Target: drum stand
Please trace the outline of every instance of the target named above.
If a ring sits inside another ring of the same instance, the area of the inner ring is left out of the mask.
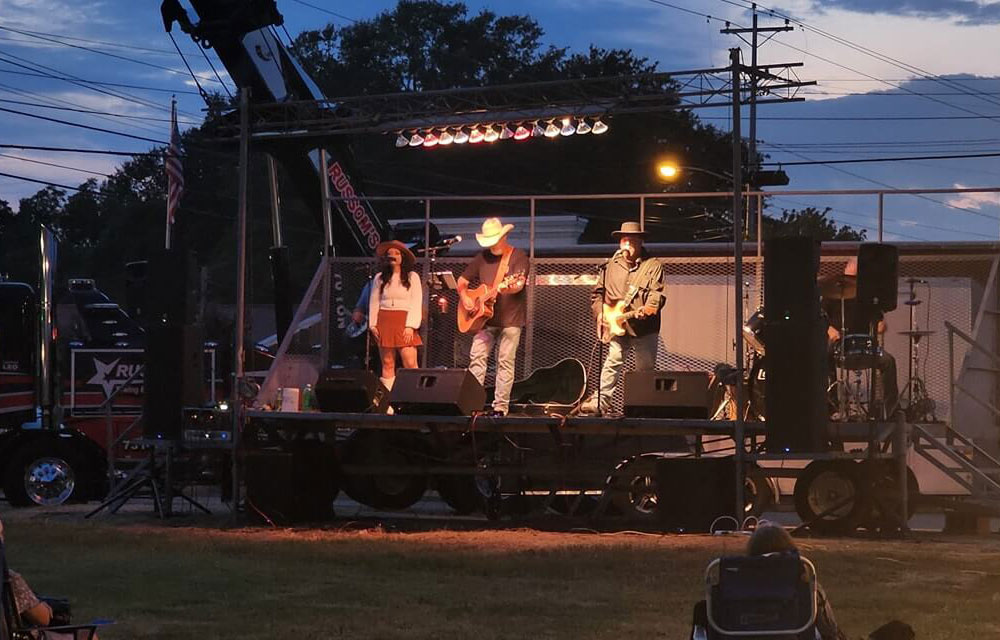
[[[900,391],[899,400],[901,408],[904,393],[906,398],[906,405],[903,410],[909,422],[937,422],[935,402],[928,395],[925,383],[919,375],[921,338],[933,335],[935,331],[920,330],[916,318],[916,307],[923,303],[916,297],[915,285],[919,283],[928,284],[917,278],[909,278],[909,299],[903,303],[910,307],[910,316],[909,329],[898,333],[908,336],[909,343],[908,364],[908,376],[906,384]]]

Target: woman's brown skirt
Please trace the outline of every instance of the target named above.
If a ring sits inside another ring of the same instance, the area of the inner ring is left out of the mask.
[[[412,340],[408,343],[404,339],[405,323],[407,314],[406,310],[393,310],[379,309],[376,326],[379,335],[378,346],[384,348],[395,348],[411,346],[416,347],[422,344],[418,330],[414,330]]]

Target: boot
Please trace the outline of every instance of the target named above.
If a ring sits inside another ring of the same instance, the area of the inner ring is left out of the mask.
[[[380,381],[387,390],[387,391],[391,392],[395,380],[395,376],[390,378],[382,377],[379,378]],[[395,413],[390,405],[386,411],[387,415],[392,415]]]

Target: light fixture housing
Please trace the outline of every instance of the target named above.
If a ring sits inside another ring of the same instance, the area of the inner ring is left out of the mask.
[[[470,137],[468,133],[462,128],[459,128],[454,135],[454,144],[464,144],[468,142]]]
[[[446,146],[452,144],[454,141],[454,137],[452,133],[448,129],[444,129],[439,137],[439,144],[442,146]]]
[[[552,122],[549,122],[545,129],[544,133],[545,137],[550,138],[554,138],[559,136],[561,131],[559,127]]]
[[[601,119],[597,119],[594,123],[592,127],[592,133],[595,135],[599,135],[604,133],[608,131],[609,127],[608,125],[604,123]]]
[[[514,132],[510,129],[509,125],[505,123],[502,128],[499,135],[499,140],[507,140],[513,138]]]
[[[395,143],[396,148],[401,148],[405,147],[409,145],[409,139],[400,131],[397,136]]]
[[[585,134],[590,133],[592,129],[591,125],[588,124],[585,119],[581,118],[576,128],[576,134]]]
[[[439,140],[438,136],[432,131],[429,131],[425,134],[424,139],[423,146],[428,148],[436,146],[438,144]]]
[[[568,136],[572,135],[576,132],[576,128],[573,123],[571,118],[567,117],[562,119],[562,126],[559,133],[563,136]]]
[[[518,141],[523,140],[531,136],[531,130],[527,127],[522,124],[517,127],[513,134],[513,140]]]
[[[500,138],[500,134],[494,126],[488,126],[484,134],[484,142],[491,143],[496,141]]]
[[[409,142],[409,146],[413,147],[422,146],[424,139],[418,131],[414,131],[411,137]]]
[[[478,127],[474,127],[471,131],[469,135],[469,140],[468,140],[470,144],[476,144],[482,142],[484,139],[484,132]]]
[[[545,127],[540,123],[536,121],[534,125],[531,133],[532,137],[540,137],[544,136],[545,132]]]

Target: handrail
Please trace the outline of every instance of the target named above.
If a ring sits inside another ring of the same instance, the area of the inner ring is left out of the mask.
[[[965,333],[949,321],[943,322],[950,332],[958,335],[964,340],[973,348],[987,356],[996,364],[1000,365],[1000,356],[979,344],[976,340]]]

